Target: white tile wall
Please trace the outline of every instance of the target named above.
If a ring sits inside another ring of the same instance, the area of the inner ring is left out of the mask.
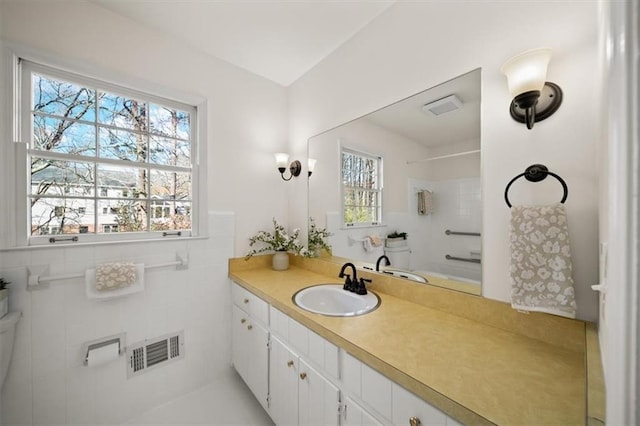
[[[230,360],[230,300],[227,261],[234,253],[235,218],[233,213],[210,212],[209,217],[210,237],[205,240],[125,244],[85,247],[72,247],[1,252],[0,257],[0,275],[10,282],[10,311],[22,311],[23,316],[18,323],[11,366],[2,393],[0,412],[2,425],[100,424],[119,423],[178,396],[207,384],[227,372]],[[189,253],[189,269],[182,272],[172,269],[150,270],[145,273],[145,292],[103,302],[86,299],[83,279],[53,282],[48,288],[27,292],[26,287],[26,267],[33,265],[50,265],[49,274],[81,273],[100,262],[127,260],[149,264],[172,261],[177,251]],[[84,342],[123,331],[127,333],[128,344],[182,329],[185,333],[185,359],[127,380],[125,358],[94,368],[83,367],[81,348]]]
[[[473,232],[481,232],[482,222],[481,187],[480,178],[464,178],[438,181],[409,180],[409,214],[402,219],[409,234],[409,243],[411,250],[410,268],[414,270],[432,271],[448,275],[477,280],[481,280],[481,268],[479,264],[445,260],[446,253],[457,257],[471,257],[471,251],[480,251],[482,238],[471,236],[446,236],[445,230]],[[417,196],[414,188],[429,189],[433,191],[434,209],[432,215],[417,215]]]

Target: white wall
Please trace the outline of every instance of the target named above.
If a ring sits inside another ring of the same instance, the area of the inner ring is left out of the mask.
[[[542,162],[565,179],[570,190],[567,202],[579,318],[597,320],[597,298],[590,288],[597,280],[598,209],[596,148],[601,126],[597,44],[597,2],[544,2],[492,2],[398,2],[290,87],[290,151],[304,153],[310,136],[476,68],[482,67],[483,271],[483,294],[489,298],[506,301],[510,299],[508,232],[509,210],[503,200],[503,191],[509,180],[533,163]],[[510,100],[505,79],[499,70],[505,60],[526,49],[549,46],[554,50],[547,80],[560,84],[564,92],[564,103],[555,115],[529,130],[509,117],[508,108]],[[550,180],[534,185],[523,185],[513,192],[512,201],[518,203],[545,203],[558,201],[561,195],[560,186]],[[290,223],[304,224],[306,216],[304,205],[291,205]],[[294,197],[299,199],[305,196],[304,185],[296,185]]]
[[[0,1],[0,34],[5,47],[13,43],[52,62],[69,64],[76,70],[166,96],[182,93],[207,100],[208,185],[209,239],[198,241],[0,251],[0,274],[11,281],[10,308],[25,313],[18,326],[13,361],[1,396],[2,421],[7,424],[94,424],[118,422],[216,378],[230,364],[230,299],[226,259],[247,253],[249,236],[270,226],[272,215],[287,223],[287,188],[275,169],[272,153],[286,150],[287,102],[284,88],[224,62],[205,55],[86,1]],[[50,264],[52,274],[81,272],[99,262],[129,259],[150,263],[172,260],[177,250],[190,252],[189,271],[151,271],[146,278],[147,290],[142,294],[104,303],[90,302],[83,296],[83,279],[58,282],[40,291],[26,292],[26,267],[35,264]],[[126,381],[125,360],[96,369],[80,367],[80,343],[122,330],[128,333],[129,343],[181,329],[185,329],[186,359]],[[13,161],[8,154],[11,139],[7,131],[10,114],[6,68],[10,65],[3,61],[1,77],[2,161]],[[2,203],[1,217],[7,217],[11,203]],[[5,175],[3,166],[2,182],[11,182],[14,177]],[[12,224],[5,224],[0,232],[6,236]]]

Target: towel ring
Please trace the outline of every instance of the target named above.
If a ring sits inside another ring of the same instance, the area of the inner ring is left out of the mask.
[[[546,166],[541,164],[535,164],[530,166],[522,173],[513,178],[507,185],[505,189],[504,198],[509,208],[513,207],[508,198],[508,191],[512,184],[518,179],[524,176],[529,182],[538,182],[544,180],[549,174],[559,181],[563,188],[564,193],[560,202],[564,203],[568,196],[568,188],[566,182],[558,175],[552,172],[550,172]]]

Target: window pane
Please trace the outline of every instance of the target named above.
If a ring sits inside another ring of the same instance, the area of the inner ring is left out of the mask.
[[[136,168],[127,168],[108,165],[98,165],[97,178],[101,197],[118,198],[141,198],[147,196],[148,178],[146,169]]]
[[[113,200],[108,202],[109,206],[105,206],[106,201],[99,201],[99,210],[101,213],[98,217],[98,233],[123,232],[139,232],[147,230],[147,223],[146,202],[135,200]],[[103,213],[106,207],[107,214]]]
[[[125,129],[140,131],[146,131],[147,127],[147,114],[146,103],[123,96],[102,92],[100,92],[99,109],[99,122],[105,124]]]
[[[178,201],[151,200],[151,231],[174,230],[182,230],[191,229],[191,203]]]
[[[189,113],[182,111],[154,104],[150,104],[150,132],[153,133],[180,139],[189,140],[190,138],[190,117]]]
[[[58,119],[39,115],[35,115],[33,119],[33,148],[35,149],[76,155],[95,156],[95,126],[86,124]]]
[[[31,159],[31,194],[40,195],[61,195],[84,196],[92,193],[94,184],[93,165],[89,163],[75,162],[33,157]]]
[[[104,128],[100,128],[99,133],[100,137],[99,144],[99,156],[105,158],[125,160],[139,162],[145,162],[147,154],[147,136],[142,134],[134,133],[122,130],[117,130]]]
[[[190,167],[191,163],[190,146],[190,142],[181,140],[164,138],[156,136],[151,136],[149,158],[152,163],[185,167]]]
[[[37,198],[33,198],[31,209],[31,235],[72,234],[93,232],[94,215],[93,214],[93,200],[85,199]]]
[[[190,199],[191,189],[191,173],[181,173],[155,170],[151,170],[151,197],[167,200],[181,200]]]
[[[33,86],[33,107],[34,111],[55,115],[61,117],[76,119],[80,120],[95,121],[95,91],[70,83],[50,78],[36,74],[32,74]]]

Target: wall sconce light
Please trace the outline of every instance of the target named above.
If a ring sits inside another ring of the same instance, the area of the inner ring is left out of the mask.
[[[315,168],[315,167],[317,160],[312,158],[308,158],[308,176],[311,176]]]
[[[551,49],[542,48],[524,52],[506,61],[500,70],[507,76],[509,90],[513,99],[510,106],[510,114],[514,120],[526,124],[528,129],[532,129],[535,122],[541,121],[552,115],[560,106],[562,102],[562,91],[559,86],[551,82],[546,82],[547,67],[551,57]]]
[[[275,156],[276,164],[279,171],[283,180],[287,181],[291,180],[294,176],[296,177],[300,175],[302,168],[301,161],[295,160],[289,164],[289,155],[285,153],[276,153]],[[290,174],[289,178],[285,178],[284,174],[288,166]]]

